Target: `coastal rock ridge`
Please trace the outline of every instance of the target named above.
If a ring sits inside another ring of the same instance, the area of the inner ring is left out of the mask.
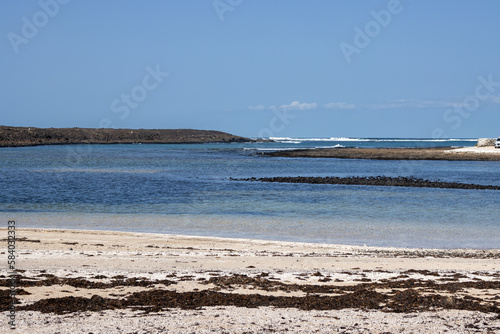
[[[242,137],[219,131],[207,130],[181,129],[119,129],[103,128],[99,129],[87,128],[50,128],[20,127],[0,126],[0,147],[11,147],[45,145],[76,144],[123,144],[146,143],[168,144],[181,143],[217,143],[250,142],[255,141],[249,138]]]

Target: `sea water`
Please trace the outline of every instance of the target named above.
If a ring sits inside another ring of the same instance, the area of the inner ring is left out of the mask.
[[[19,227],[68,228],[130,231],[232,237],[377,246],[456,248],[500,248],[500,191],[366,186],[294,184],[233,181],[229,178],[287,176],[410,176],[433,180],[491,185],[500,185],[500,162],[462,161],[397,161],[318,158],[276,158],[260,154],[267,151],[300,148],[335,147],[402,147],[473,146],[477,141],[470,139],[439,139],[295,138],[274,138],[275,142],[221,144],[67,145],[45,146],[0,149],[0,220],[15,219]]]

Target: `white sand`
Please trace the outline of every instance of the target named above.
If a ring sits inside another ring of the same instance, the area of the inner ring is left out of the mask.
[[[367,334],[384,333],[420,333],[424,334],[455,333],[493,333],[500,328],[500,321],[496,315],[476,312],[454,310],[405,314],[406,313],[387,313],[375,311],[363,311],[350,309],[331,311],[303,311],[295,309],[283,309],[268,307],[249,309],[242,309],[234,307],[208,307],[201,310],[174,310],[145,316],[138,312],[126,310],[54,316],[35,312],[20,312],[18,316],[20,320],[14,333],[58,333],[62,334],[91,333],[167,333],[175,334],[200,333],[363,333]],[[5,328],[5,315],[0,321],[0,327]]]

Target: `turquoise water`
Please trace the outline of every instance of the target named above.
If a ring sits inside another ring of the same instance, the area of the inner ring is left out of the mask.
[[[229,178],[278,176],[409,176],[455,182],[500,185],[500,162],[398,161],[270,158],[259,153],[269,150],[324,146],[400,147],[473,146],[476,140],[415,140],[336,138],[321,139],[280,138],[276,143],[169,145],[83,145],[0,148],[0,220],[16,219],[19,227],[47,227],[116,230],[267,239],[383,246],[457,248],[500,248],[500,191],[331,185],[230,182]]]

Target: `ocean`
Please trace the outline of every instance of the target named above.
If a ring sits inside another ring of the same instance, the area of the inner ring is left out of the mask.
[[[262,155],[265,151],[305,148],[336,147],[405,147],[474,146],[477,139],[437,139],[337,138],[273,138],[276,142],[216,144],[61,145],[13,148],[0,148],[0,221],[16,220],[17,228],[30,227],[128,231],[343,244],[377,246],[441,248],[500,248],[500,191],[336,185],[290,184],[231,181],[230,178],[286,176],[411,176],[425,179],[500,186],[500,162],[486,161],[396,161],[314,158],[279,158]]]

